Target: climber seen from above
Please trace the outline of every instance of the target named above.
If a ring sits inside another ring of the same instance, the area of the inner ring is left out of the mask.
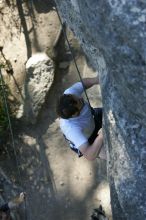
[[[102,108],[94,108],[96,109],[91,108],[90,104],[85,101],[82,97],[83,91],[99,83],[98,77],[93,78],[83,78],[82,82],[78,82],[74,84],[69,88],[65,90],[63,95],[59,99],[57,105],[57,113],[60,119],[60,126],[61,130],[64,135],[65,139],[69,142],[70,148],[77,153],[79,157],[83,156],[89,160],[93,160],[98,157],[106,160],[106,155],[103,143],[102,122]]]

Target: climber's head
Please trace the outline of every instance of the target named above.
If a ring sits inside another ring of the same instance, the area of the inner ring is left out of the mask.
[[[57,104],[57,112],[58,116],[64,119],[68,119],[70,118],[79,116],[81,110],[83,106],[83,99],[78,97],[78,96],[70,94],[65,94],[61,96]]]

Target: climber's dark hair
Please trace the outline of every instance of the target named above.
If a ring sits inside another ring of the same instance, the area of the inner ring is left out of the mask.
[[[77,102],[73,97],[71,94],[63,94],[59,99],[57,103],[57,108],[56,108],[58,116],[64,119],[68,119],[72,117],[78,110],[77,106],[76,108]]]

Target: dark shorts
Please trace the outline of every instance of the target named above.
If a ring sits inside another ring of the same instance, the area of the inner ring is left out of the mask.
[[[102,108],[94,108],[96,109],[92,109],[92,113],[94,117],[95,124],[95,128],[92,134],[89,138],[88,140],[89,144],[92,144],[96,138],[97,136],[98,131],[102,128]]]

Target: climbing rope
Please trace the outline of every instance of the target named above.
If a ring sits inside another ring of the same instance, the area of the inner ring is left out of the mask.
[[[2,84],[1,85],[3,93],[4,103],[6,111],[6,116],[7,114],[8,121],[10,132],[11,137],[12,145],[14,151],[17,167],[17,171],[19,176],[21,177],[19,168],[19,164],[17,159],[17,155],[14,142],[14,137],[13,133],[12,128],[10,117],[9,111],[8,108],[7,100],[6,95],[4,82],[3,77],[1,72],[1,68],[0,71],[0,77],[1,77],[0,79]],[[21,179],[20,177],[20,181],[21,183]]]
[[[75,57],[73,54],[73,52],[69,41],[65,30],[64,27],[63,23],[58,10],[57,7],[58,6],[54,7],[54,10],[56,10],[60,23],[62,28],[63,32],[64,35],[70,51],[71,53],[72,58],[73,60],[78,74],[81,82],[83,86],[84,92],[88,102],[89,106],[91,110],[92,115],[93,113],[92,108],[87,94],[85,86],[82,79],[81,74],[78,67]]]
[[[21,187],[24,188],[21,186],[23,186],[22,182],[20,169],[19,167],[19,163],[17,157],[16,149],[14,141],[14,138],[12,126],[11,122],[10,115],[7,102],[5,87],[5,85],[3,77],[1,70],[1,67],[0,70],[0,77],[1,85],[3,96],[4,102],[6,113],[8,120],[9,127],[11,139],[13,149],[15,157],[16,162],[17,172],[18,174]],[[26,204],[26,198],[24,202],[25,206],[25,219],[27,219]]]
[[[9,127],[10,131],[12,145],[16,161],[17,170],[19,178],[20,184],[22,187],[23,185],[23,183],[21,178],[21,174],[19,166],[19,163],[17,157],[16,149],[14,140],[14,136],[11,122],[8,106],[7,101],[5,89],[5,86],[3,78],[1,71],[1,68],[0,70],[0,79],[2,84],[1,85],[3,94],[4,102],[5,107],[8,120]],[[57,13],[60,23],[62,27],[63,33],[65,37],[67,43],[73,60],[78,74],[81,82],[82,83],[85,95],[92,112],[92,108],[86,91],[85,86],[82,79],[81,74],[79,69],[74,55],[73,56],[73,52],[69,41],[62,21],[58,10],[56,6],[55,9]],[[25,198],[25,219],[27,219],[26,201],[26,199]]]

